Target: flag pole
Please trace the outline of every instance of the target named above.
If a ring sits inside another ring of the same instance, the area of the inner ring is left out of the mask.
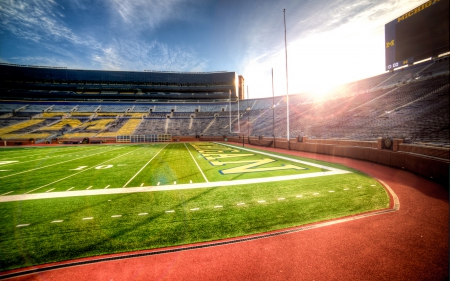
[[[289,144],[290,139],[290,135],[289,130],[290,132],[289,125],[289,102],[288,83],[288,73],[287,54],[287,49],[286,30],[286,24],[285,13],[285,9],[283,9],[284,19],[284,29],[285,49],[286,69],[286,92],[287,120],[287,150],[291,149],[290,148],[290,142]]]

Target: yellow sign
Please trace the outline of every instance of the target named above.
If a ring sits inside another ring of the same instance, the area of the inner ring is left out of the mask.
[[[394,39],[389,42],[386,42],[386,48],[388,48],[392,46],[394,46]]]

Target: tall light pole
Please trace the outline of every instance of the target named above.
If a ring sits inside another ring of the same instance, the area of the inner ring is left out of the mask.
[[[248,84],[247,86],[247,106],[246,111],[248,119],[247,122],[248,140],[248,144],[250,144],[249,133],[249,115],[250,113],[248,109],[249,109],[249,104],[248,106],[249,99],[249,95]]]
[[[274,107],[275,109],[274,100],[274,91],[273,74],[273,67],[272,70],[272,93],[273,97],[272,102],[273,102],[272,107],[273,123],[272,128],[273,126],[273,146],[275,149],[275,133],[274,120],[275,122],[274,113]]]
[[[285,49],[286,67],[286,95],[287,113],[287,147],[288,151],[290,149],[289,136],[290,136],[289,133],[289,103],[288,84],[288,73],[287,54],[287,49],[286,30],[286,24],[285,13],[285,9],[283,9],[284,19],[284,26],[285,44]]]

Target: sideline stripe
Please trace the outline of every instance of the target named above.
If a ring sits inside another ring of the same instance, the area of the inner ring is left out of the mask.
[[[207,183],[209,182],[202,170],[195,159],[192,154],[184,142],[184,145],[188,151],[195,163],[197,167],[201,173],[203,177]]]
[[[79,190],[68,192],[61,192],[41,193],[0,196],[0,202],[5,202],[40,199],[55,198],[77,196],[83,196],[115,194],[124,194],[142,192],[149,192],[175,190],[220,187],[233,186],[237,185],[252,184],[274,182],[289,180],[327,176],[347,173],[347,171],[331,171],[327,172],[322,172],[303,174],[298,174],[286,176],[281,176],[265,178],[248,179],[228,181],[207,182],[188,184],[166,185],[161,185],[158,181],[157,186],[135,187],[104,189]]]
[[[127,182],[125,184],[123,187],[125,188],[142,170],[159,154],[168,144],[165,145],[165,146],[158,151],[159,152],[155,154],[141,169]]]
[[[129,152],[107,160],[103,162],[92,166],[92,167],[85,169],[81,170],[81,171],[63,178],[50,183],[34,189],[30,191],[23,193],[26,194],[27,194],[42,188],[58,182],[66,179],[79,174],[83,172],[87,171],[105,163],[121,157],[126,155],[134,151],[136,151],[134,150]],[[135,150],[143,149],[141,147]]]

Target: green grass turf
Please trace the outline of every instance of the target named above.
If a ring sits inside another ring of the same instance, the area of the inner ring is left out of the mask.
[[[0,270],[3,270],[81,257],[143,249],[148,249],[253,234],[335,218],[388,207],[389,198],[383,187],[375,180],[363,174],[340,165],[288,156],[354,172],[347,174],[259,184],[185,190],[162,191],[119,195],[104,195],[8,202],[0,203]],[[135,178],[137,184],[148,178],[137,178],[143,174],[153,175],[150,178],[161,177],[187,178],[197,174],[197,180],[202,180],[197,171],[182,168],[178,163],[187,163],[190,159],[182,151],[188,152],[183,144],[176,144],[167,149],[164,157],[155,157],[154,161],[159,158],[156,166],[163,166],[167,174],[155,176],[156,170],[145,170],[149,165]],[[90,159],[96,163],[127,153],[137,153],[132,156],[140,160],[136,168],[140,168],[166,144],[160,144],[152,146],[133,145],[100,147],[112,155],[97,155]],[[93,169],[80,174],[90,179],[107,178],[121,182],[116,187],[120,187],[137,172],[133,166],[133,171],[127,174],[126,180],[111,174],[112,169],[97,170]],[[193,147],[189,147],[194,157],[202,158]],[[57,153],[70,153],[70,150],[61,150]],[[20,224],[31,224],[25,227],[15,227]],[[91,216],[93,220],[81,220]],[[59,223],[51,223],[56,220],[64,220]],[[138,213],[149,213],[139,217]],[[223,208],[213,208],[219,204]],[[114,214],[122,217],[112,218]],[[103,186],[108,182],[100,181]],[[106,174],[94,174],[100,171]],[[246,203],[239,207],[237,203]],[[196,167],[193,161],[190,166]],[[194,207],[200,210],[191,211]],[[174,209],[173,213],[165,212]],[[265,199],[264,203],[257,202]]]

